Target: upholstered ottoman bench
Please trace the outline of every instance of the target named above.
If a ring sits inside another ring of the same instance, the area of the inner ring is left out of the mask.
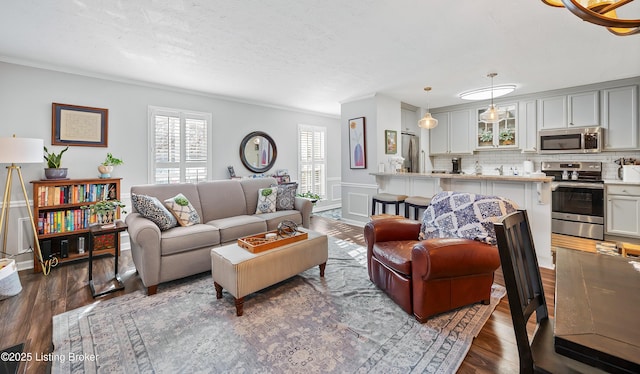
[[[254,254],[234,244],[213,248],[211,251],[212,273],[217,299],[222,298],[222,289],[226,290],[234,297],[237,316],[242,316],[245,296],[289,278],[314,266],[319,266],[320,276],[323,277],[328,255],[328,243],[327,236],[310,230],[298,229],[307,232],[309,238]]]

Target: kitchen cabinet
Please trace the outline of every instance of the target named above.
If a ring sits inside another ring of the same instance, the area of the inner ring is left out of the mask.
[[[567,95],[568,109],[568,113],[567,126],[584,127],[591,127],[600,125],[600,118],[599,91],[589,91]]]
[[[538,111],[537,122],[537,126],[538,130],[545,129],[558,129],[567,127],[567,97],[563,94],[562,96],[558,96],[542,98],[537,100],[537,107]]]
[[[537,104],[538,113],[537,124],[538,129],[558,129],[570,127],[577,127],[596,126],[600,124],[599,101],[599,90],[571,94],[538,99]]]
[[[507,114],[506,118],[496,123],[487,123],[481,120],[480,116],[487,108],[478,109],[476,114],[476,128],[475,147],[477,150],[488,149],[511,149],[518,148],[517,139],[517,104],[504,104],[497,107],[506,110]]]
[[[472,110],[470,109],[447,112],[435,113],[432,116],[438,120],[438,126],[430,131],[430,155],[447,154],[472,154],[472,149],[470,139]]]
[[[537,142],[538,138],[537,133],[537,111],[536,100],[520,101],[518,107],[518,127],[519,145],[523,153],[528,152],[537,152]]]
[[[602,127],[606,129],[604,136],[605,140],[604,146],[604,150],[610,151],[617,150],[634,150],[639,148],[638,115],[638,85],[627,86],[602,90],[603,101],[602,106]]]
[[[606,225],[605,230],[607,234],[631,237],[640,238],[640,185],[618,184],[608,184],[606,187]]]
[[[449,132],[450,112],[444,112],[442,113],[433,113],[432,116],[438,120],[438,125],[434,128],[429,130],[429,152],[431,155],[444,154],[449,154],[449,140],[448,142]]]

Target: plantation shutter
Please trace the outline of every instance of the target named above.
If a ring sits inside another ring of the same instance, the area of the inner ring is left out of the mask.
[[[178,110],[150,107],[150,129],[152,133],[151,139],[153,148],[153,162],[151,179],[153,183],[160,184],[187,182],[193,183],[206,180],[209,174],[210,162],[208,158],[210,138],[208,131],[211,115],[206,113],[197,113]]]
[[[326,128],[322,127],[305,125],[299,125],[298,131],[299,137],[299,191],[303,193],[306,192],[312,192],[324,197],[326,196]]]

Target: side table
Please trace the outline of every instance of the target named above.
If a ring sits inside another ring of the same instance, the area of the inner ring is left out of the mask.
[[[89,284],[93,298],[124,289],[124,285],[118,271],[119,245],[120,237],[120,233],[126,230],[128,226],[123,221],[119,220],[115,222],[115,226],[105,227],[102,225],[96,225],[91,227],[89,231],[89,241],[88,248],[89,254],[88,258],[89,266],[88,274],[89,280]],[[93,268],[93,253],[94,239],[98,236],[106,235],[108,234],[115,234],[115,243],[116,247],[115,254],[115,259],[114,278],[102,285],[100,285],[100,289],[97,292],[95,287],[92,274]]]

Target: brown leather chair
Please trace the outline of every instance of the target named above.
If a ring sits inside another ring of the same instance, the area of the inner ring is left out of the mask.
[[[386,218],[371,221],[366,224],[364,230],[367,247],[368,270],[371,281],[382,290],[404,310],[422,323],[433,315],[477,302],[489,303],[494,272],[501,264],[497,247],[474,240],[453,238],[418,240],[421,222],[405,219]]]

